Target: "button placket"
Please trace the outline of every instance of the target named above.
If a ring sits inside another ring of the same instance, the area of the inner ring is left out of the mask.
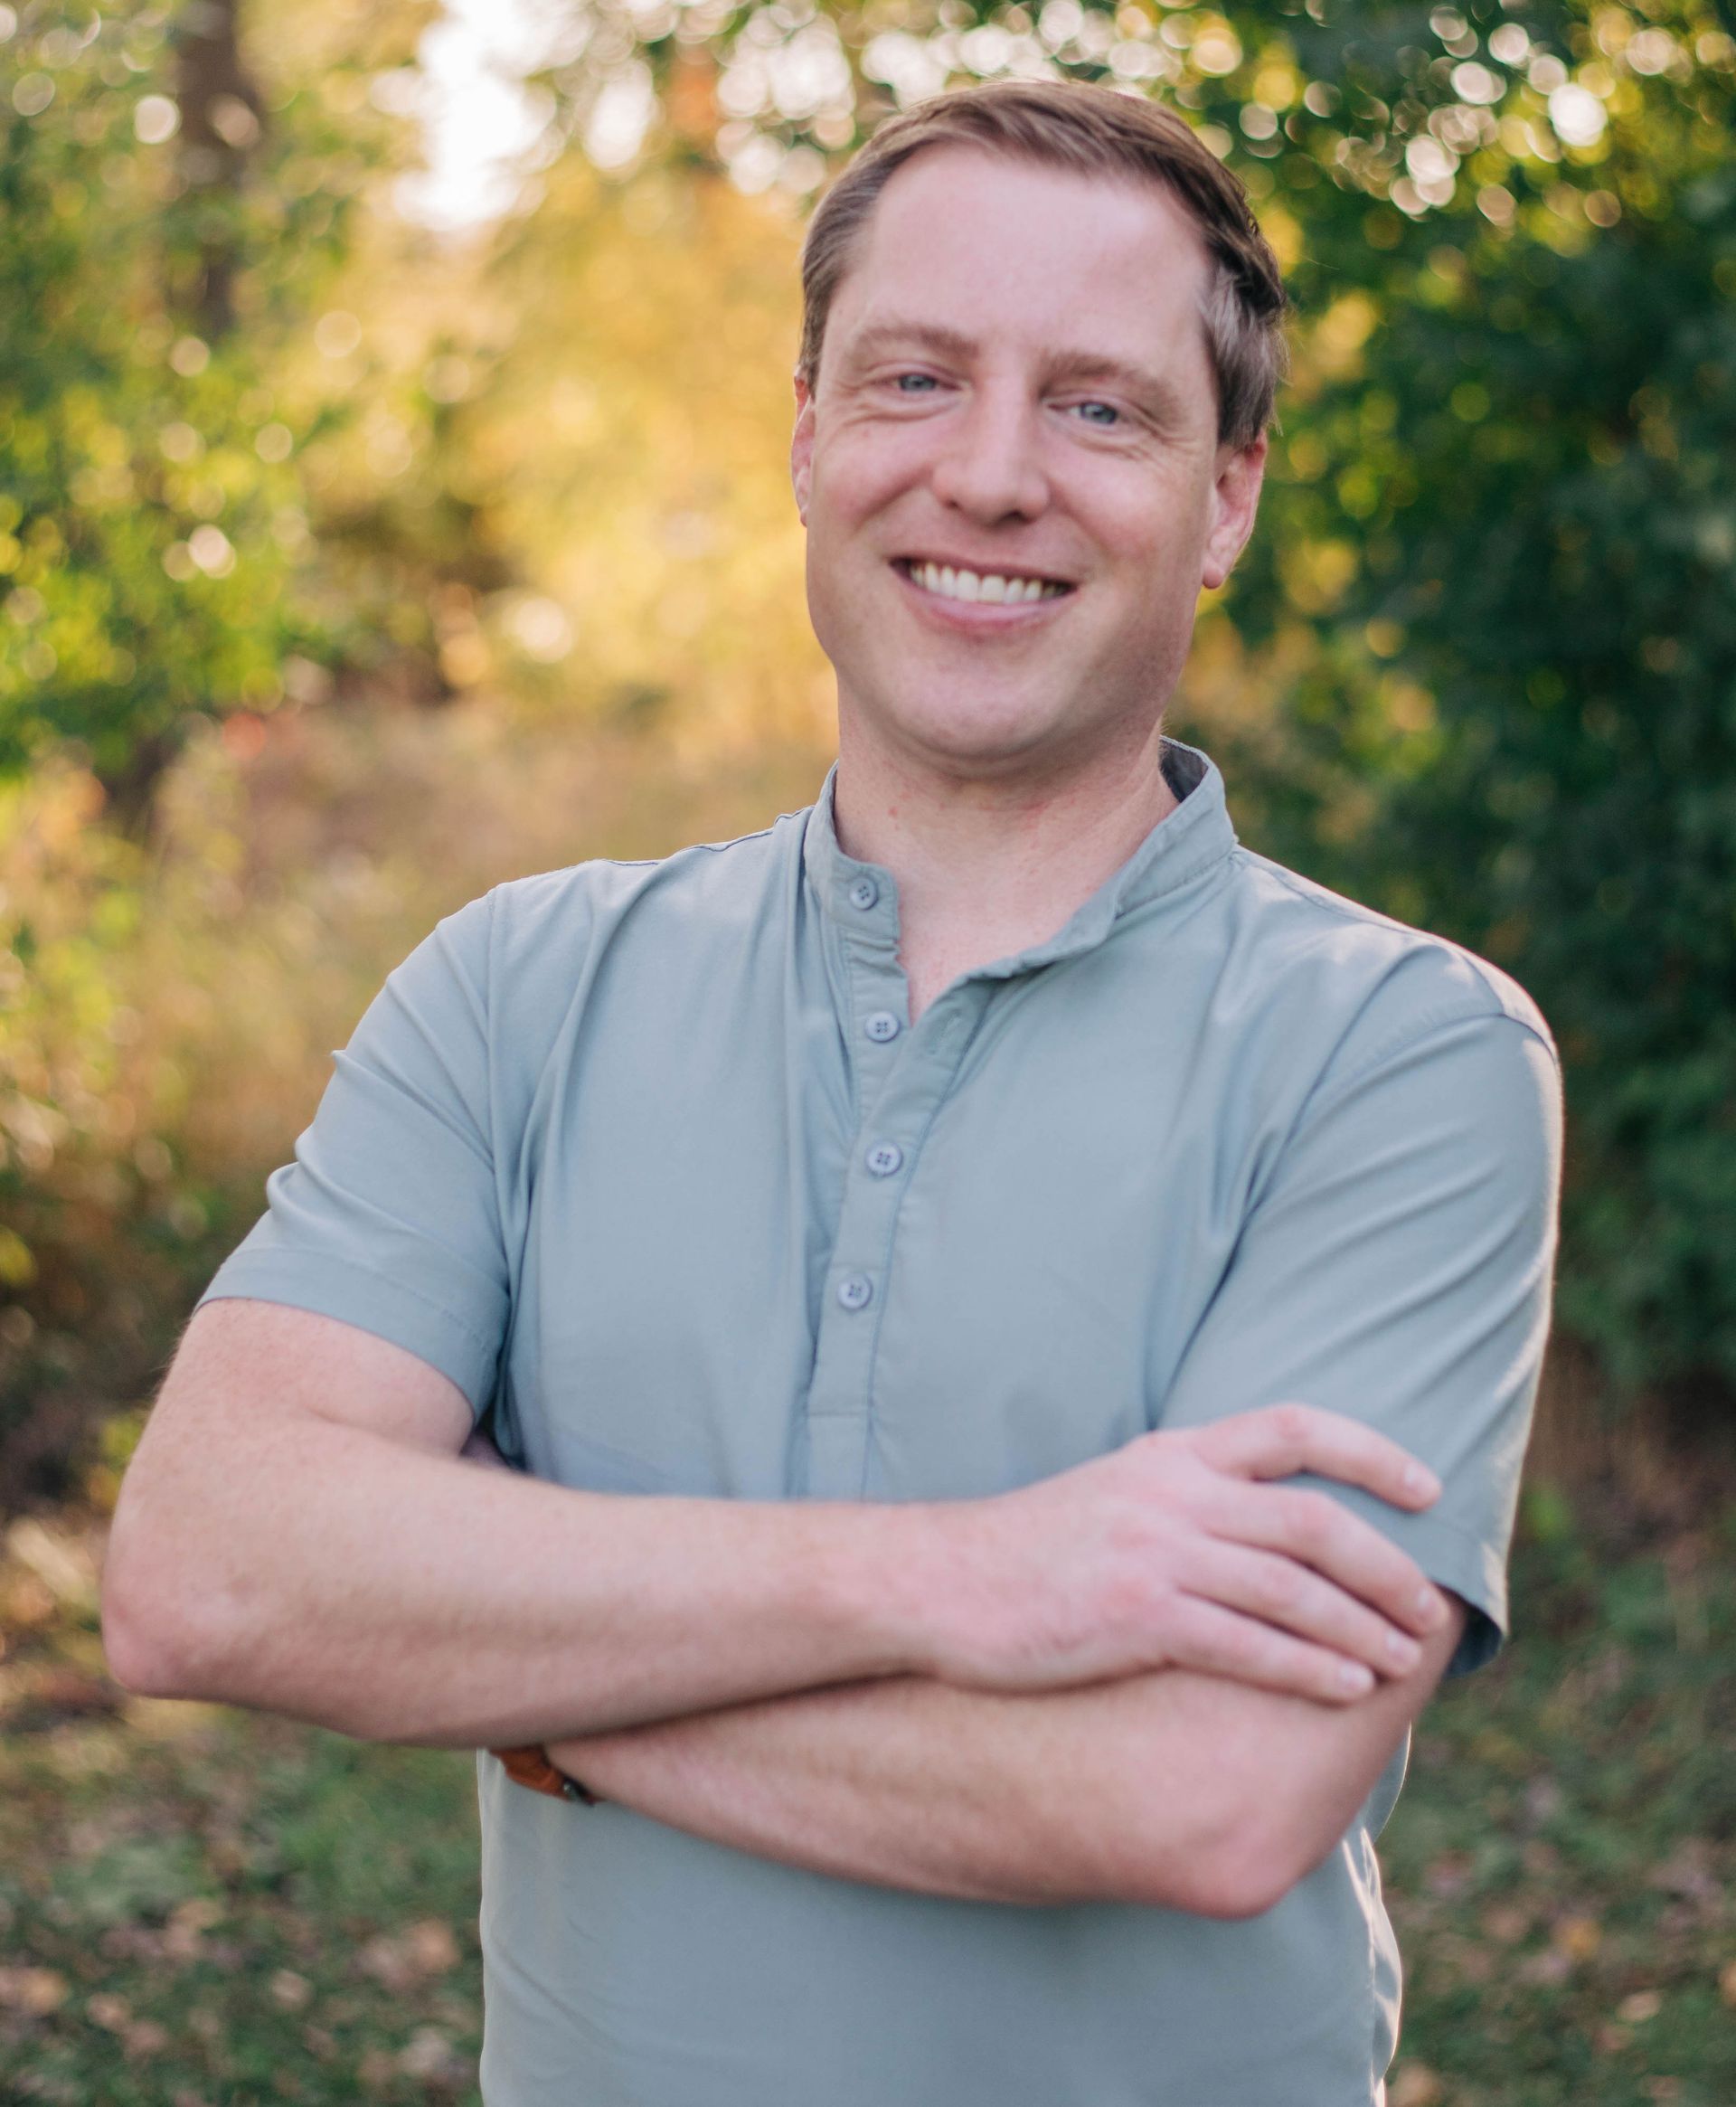
[[[899,1218],[910,1169],[929,1125],[952,1089],[974,1022],[993,991],[978,983],[941,997],[914,1030],[902,1025],[883,1043],[860,1038],[866,1073],[858,1071],[857,1131],[848,1157],[827,1294],[821,1308],[813,1376],[807,1397],[807,1494],[811,1498],[858,1499],[864,1497],[870,1450],[874,1374],[881,1325],[887,1319]],[[851,960],[858,973],[859,1005],[880,992],[872,982],[892,977],[878,960],[872,966],[858,954]],[[876,1013],[857,1006],[861,1021]]]

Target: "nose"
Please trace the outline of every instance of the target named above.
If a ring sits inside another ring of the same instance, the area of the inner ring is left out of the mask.
[[[1040,410],[1030,402],[1021,389],[1011,384],[978,386],[956,418],[948,418],[930,479],[936,498],[981,524],[993,524],[1010,517],[1033,518],[1049,502],[1049,485],[1041,457]]]

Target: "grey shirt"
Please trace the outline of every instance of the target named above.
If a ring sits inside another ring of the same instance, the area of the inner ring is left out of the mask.
[[[1472,1606],[1454,1672],[1486,1660],[1506,1630],[1505,1560],[1548,1311],[1561,1124],[1557,1067],[1542,1018],[1513,982],[1474,956],[1356,906],[1239,846],[1206,757],[1170,742],[1165,764],[1183,802],[1049,940],[962,976],[910,1026],[894,878],[841,852],[827,780],[816,804],[744,838],[638,864],[597,862],[504,885],[444,921],[391,978],[362,1021],[262,1219],[207,1291],[312,1309],[391,1339],[448,1375],[528,1470],[572,1488],[750,1498],[939,1499],[989,1495],[1052,1474],[1138,1436],[1294,1397],[1363,1418],[1431,1464],[1446,1490],[1422,1516],[1320,1479]],[[816,1875],[700,1840],[613,1805],[587,1809],[519,1788],[480,1753],[486,2031],[481,2082],[489,2107],[1344,2107],[1380,2101],[1397,2033],[1401,1971],[1373,1847],[1404,1775],[1401,1747],[1330,1857],[1264,1915],[1231,1922],[1113,1902],[1033,1908],[929,1897]]]

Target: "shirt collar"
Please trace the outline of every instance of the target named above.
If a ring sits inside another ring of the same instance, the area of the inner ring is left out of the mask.
[[[1079,907],[1060,931],[1039,945],[980,970],[1003,976],[1091,948],[1103,940],[1121,916],[1178,893],[1226,857],[1237,842],[1227,811],[1222,776],[1205,753],[1166,737],[1162,744],[1165,773],[1180,803],[1156,825],[1124,864]],[[842,933],[877,948],[896,948],[898,938],[896,882],[889,869],[846,855],[837,841],[833,804],[838,764],[835,761],[807,817],[803,836],[803,865],[809,887],[826,915]]]

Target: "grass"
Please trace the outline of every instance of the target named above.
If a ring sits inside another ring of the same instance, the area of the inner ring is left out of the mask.
[[[475,1770],[467,1754],[364,1746],[276,1718],[124,1698],[104,1677],[94,1611],[99,1521],[69,1516],[14,1525],[0,1583],[0,2102],[66,2102],[79,2107],[245,2107],[276,2102],[475,2102],[480,2014]],[[1736,2081],[1736,1515],[1648,1540],[1576,1528],[1543,1504],[1515,1554],[1520,1639],[1491,1668],[1443,1691],[1417,1733],[1405,1793],[1380,1846],[1387,1897],[1406,1962],[1404,2023],[1391,2107],[1731,2107]]]

